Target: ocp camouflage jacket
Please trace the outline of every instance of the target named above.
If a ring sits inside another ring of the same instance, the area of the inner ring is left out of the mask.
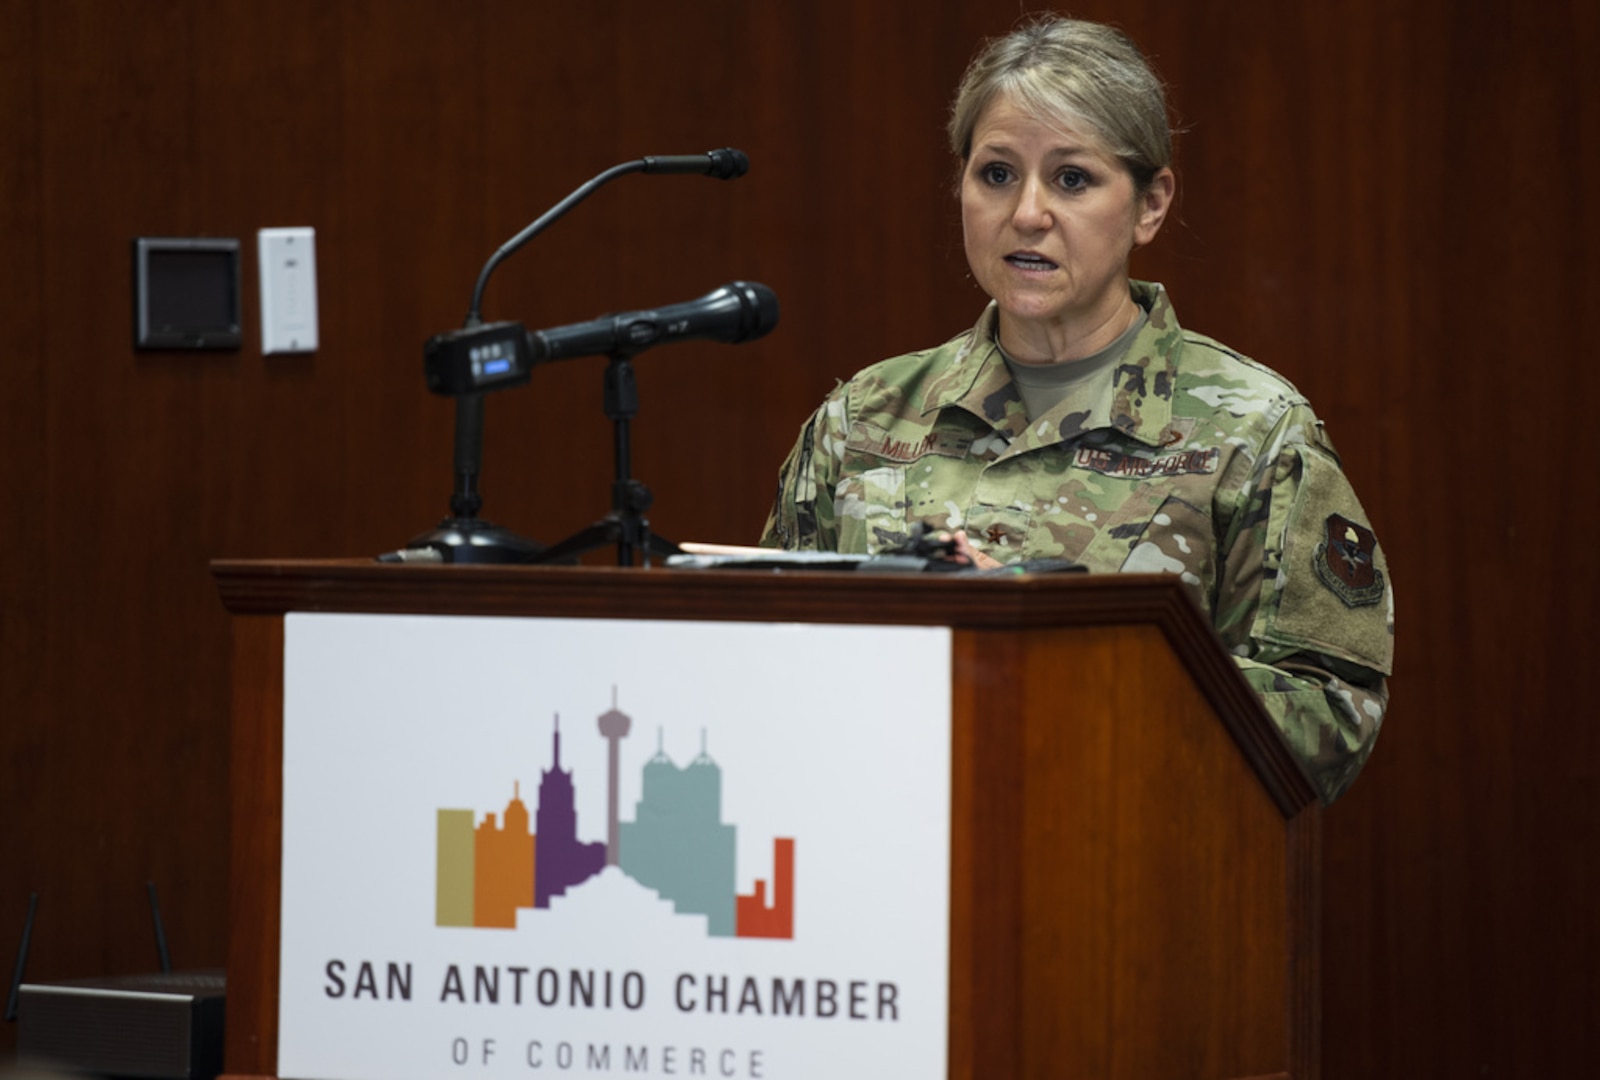
[[[1030,421],[993,339],[997,310],[991,303],[974,328],[939,347],[885,360],[840,385],[809,419],[784,466],[762,543],[787,548],[871,553],[901,543],[914,523],[966,532],[974,547],[1003,562],[1060,556],[1100,572],[1171,572],[1181,576],[1323,796],[1330,803],[1354,781],[1376,738],[1388,699],[1384,677],[1392,671],[1393,603],[1385,556],[1322,428],[1304,397],[1282,377],[1209,338],[1180,329],[1164,288],[1134,281],[1132,292],[1149,316],[1093,409],[1070,413],[1068,402]]]

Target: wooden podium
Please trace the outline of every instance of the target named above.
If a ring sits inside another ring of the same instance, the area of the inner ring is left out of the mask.
[[[284,615],[302,612],[940,625],[952,628],[953,710],[949,1010],[950,1077],[1219,1078],[1319,1075],[1320,804],[1264,712],[1175,578],[1143,575],[1014,577],[387,565],[364,562],[221,561],[212,565],[233,629],[231,940],[228,965],[226,1073],[241,1077],[274,1077],[277,1068]]]

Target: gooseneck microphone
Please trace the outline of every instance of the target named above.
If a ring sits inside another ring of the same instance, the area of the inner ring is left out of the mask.
[[[649,173],[663,173],[702,174],[721,179],[733,179],[744,175],[749,169],[748,157],[738,149],[727,148],[696,155],[648,156],[643,159],[645,166],[642,171]]]
[[[597,355],[634,354],[657,345],[696,339],[735,344],[763,337],[778,324],[779,302],[771,288],[759,283],[734,281],[692,301],[652,309],[600,317],[587,322],[527,333],[529,351],[533,363]]]
[[[589,180],[504,244],[487,260],[481,271],[474,289],[465,325],[469,328],[479,324],[482,298],[488,279],[497,265],[591,194],[597,188],[617,177],[633,172],[707,175],[722,179],[732,179],[746,174],[749,166],[748,156],[732,147],[696,155],[648,156],[611,167]]]

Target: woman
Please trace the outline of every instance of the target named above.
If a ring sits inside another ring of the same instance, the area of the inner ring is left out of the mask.
[[[1096,24],[1047,16],[987,45],[963,78],[949,124],[951,146],[962,162],[960,197],[966,252],[973,277],[991,299],[974,327],[943,345],[870,366],[830,394],[805,426],[785,465],[762,543],[789,548],[871,552],[901,544],[916,523],[951,532],[979,566],[1043,557],[1067,558],[1094,571],[1173,572],[1186,582],[1327,802],[1347,789],[1369,753],[1384,714],[1392,653],[1392,601],[1383,553],[1309,403],[1286,380],[1209,338],[1181,329],[1163,288],[1128,279],[1129,253],[1154,239],[1172,203],[1175,185],[1163,88],[1135,46],[1119,32]]]

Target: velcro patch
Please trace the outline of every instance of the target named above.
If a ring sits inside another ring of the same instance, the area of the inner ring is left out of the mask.
[[[1138,478],[1179,475],[1215,473],[1219,466],[1221,451],[1218,447],[1159,455],[1147,458],[1108,450],[1083,447],[1075,451],[1074,466],[1107,476]]]

